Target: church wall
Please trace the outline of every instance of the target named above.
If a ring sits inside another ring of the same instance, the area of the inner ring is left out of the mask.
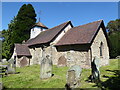
[[[46,48],[45,49],[44,55],[49,55],[50,56],[52,60],[54,65],[57,65],[58,63],[58,59],[62,56],[64,56],[67,60],[67,66],[71,66],[76,64],[81,66],[83,68],[90,68],[90,63],[91,65],[90,61],[91,63],[90,58],[90,54],[89,56],[90,52],[91,51],[83,50],[83,47],[85,50],[87,46],[82,46],[82,47],[79,45],[75,46],[72,46],[72,49],[71,46],[66,46],[62,47],[62,46],[58,48],[60,49],[56,49],[56,47],[52,46],[50,46]],[[68,49],[70,50],[66,50],[66,48]],[[72,50],[73,49],[75,50]]]
[[[42,51],[41,47],[38,48],[34,47],[36,48],[31,48],[29,49],[32,56],[32,58],[30,60],[30,65],[36,64],[40,64],[40,62],[42,58]]]
[[[109,63],[109,50],[106,38],[102,29],[101,27],[98,33],[91,46],[92,57],[92,61],[96,55],[100,60],[100,64],[101,66],[104,65],[108,65]],[[103,43],[102,54],[102,56],[100,56],[100,47],[101,41]]]
[[[67,66],[71,66],[77,64],[75,65],[79,65],[83,68],[90,68],[90,63],[91,65],[90,60],[90,55],[88,54],[90,54],[88,50],[86,50],[86,46],[87,47],[89,46],[74,45],[76,46],[61,46],[57,47],[57,50],[54,46],[53,48],[52,52],[53,50],[52,54],[53,52],[53,61],[56,66],[58,63],[58,59],[62,56],[64,56],[67,60]]]

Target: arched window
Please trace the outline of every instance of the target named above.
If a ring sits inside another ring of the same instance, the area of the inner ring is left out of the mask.
[[[103,56],[103,42],[101,42],[100,45],[100,56]]]

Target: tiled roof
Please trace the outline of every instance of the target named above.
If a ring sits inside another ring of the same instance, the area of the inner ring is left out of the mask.
[[[47,29],[49,28],[45,26],[45,25],[40,22],[37,23],[36,22],[34,26],[33,24],[33,28],[35,26],[42,27],[46,29]]]
[[[27,46],[27,44],[15,44],[15,45],[17,56],[31,56],[29,49]]]
[[[57,35],[58,37],[58,35],[66,26],[67,25],[72,22],[69,21],[67,22],[66,22],[57,26],[50,29],[48,29],[42,32],[37,36],[34,38],[27,41],[26,44],[28,44],[28,46],[35,45],[48,43],[52,41]]]
[[[97,21],[83,25],[82,25],[75,27],[71,28],[58,42],[56,45],[56,46],[65,45],[80,44],[86,44],[91,43],[91,42],[96,34],[98,30],[99,27],[103,21],[102,20],[98,20],[100,21]]]

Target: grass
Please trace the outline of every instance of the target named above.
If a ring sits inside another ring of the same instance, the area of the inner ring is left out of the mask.
[[[30,66],[15,69],[18,70],[16,71],[21,73],[16,74],[11,74],[11,75],[9,74],[8,76],[4,76],[2,80],[3,82],[4,87],[7,88],[64,88],[66,81],[66,75],[68,68],[69,67],[60,67],[58,68],[57,66],[53,66],[53,72],[54,76],[50,78],[45,80],[41,80],[40,77],[40,65],[32,65],[34,66]],[[108,66],[104,66],[100,68],[101,75],[100,78],[102,82],[105,82],[111,77],[115,77],[115,73],[114,72],[110,72],[111,69],[111,71],[114,70],[118,70],[118,63],[117,59],[115,59],[110,61],[110,65]],[[79,87],[84,88],[97,88],[96,84],[94,83],[89,83],[85,81],[89,76],[91,74],[91,70],[89,69],[83,69],[81,77],[81,86]],[[104,76],[110,77],[109,78],[105,78]]]

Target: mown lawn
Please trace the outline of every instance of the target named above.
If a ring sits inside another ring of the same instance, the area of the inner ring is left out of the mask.
[[[66,81],[66,75],[68,68],[69,67],[60,67],[58,68],[57,66],[53,66],[53,72],[54,76],[48,79],[44,80],[40,80],[40,66],[38,65],[32,65],[34,66],[18,68],[16,70],[20,73],[16,74],[12,74],[7,76],[4,76],[2,80],[3,82],[4,87],[7,88],[64,88]],[[110,83],[108,82],[113,83],[108,80],[112,78],[113,77],[118,77],[114,74],[117,73],[113,71],[118,70],[118,60],[116,59],[112,59],[114,60],[110,60],[110,65],[108,66],[104,66],[100,68],[101,75],[100,77],[101,81],[107,89],[109,86],[109,84],[107,88],[107,84]],[[94,83],[90,83],[86,82],[86,81],[91,73],[92,72],[88,69],[83,69],[81,77],[81,84],[80,88],[97,88],[96,84]],[[115,83],[117,83],[116,81]]]

